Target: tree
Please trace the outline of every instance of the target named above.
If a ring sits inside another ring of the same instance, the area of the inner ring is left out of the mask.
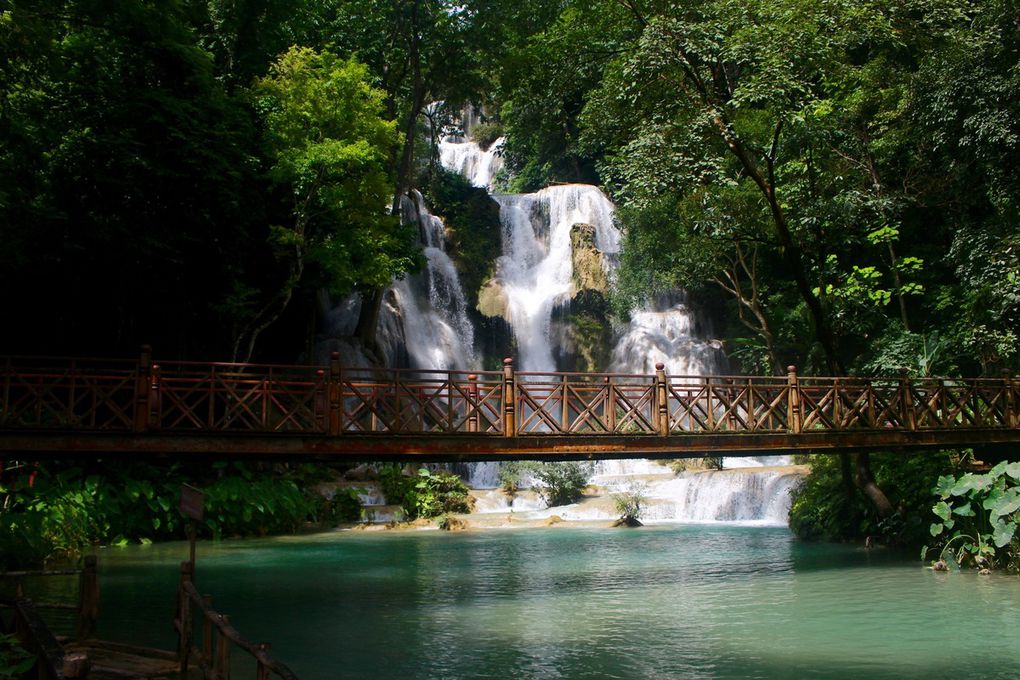
[[[380,288],[415,265],[414,233],[387,212],[392,182],[388,166],[392,146],[398,138],[395,123],[382,118],[384,93],[370,86],[367,68],[352,57],[345,60],[330,52],[294,47],[284,53],[255,88],[256,105],[265,124],[270,159],[269,178],[288,193],[292,204],[290,224],[272,226],[270,238],[282,265],[283,279],[249,308],[248,316],[235,334],[234,357],[247,360],[260,333],[281,316],[306,274],[306,264],[314,264],[313,282],[343,294],[358,286]]]

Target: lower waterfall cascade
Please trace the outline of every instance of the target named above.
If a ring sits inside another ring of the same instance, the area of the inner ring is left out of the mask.
[[[568,320],[576,308],[589,309],[591,300],[604,301],[615,280],[622,233],[614,220],[614,204],[595,186],[580,184],[554,185],[530,194],[491,193],[500,210],[502,252],[493,265],[492,277],[483,285],[491,301],[488,312],[499,315],[512,332],[515,364],[519,371],[546,372],[579,369],[561,366],[564,357],[582,355]],[[724,459],[724,469],[674,473],[664,463],[648,460],[610,460],[596,462],[593,483],[607,494],[638,487],[646,500],[643,521],[716,522],[786,525],[792,491],[804,472],[783,455]],[[442,219],[430,213],[421,194],[414,190],[402,199],[402,220],[417,223],[427,265],[422,272],[397,280],[386,292],[378,330],[390,366],[403,361],[409,368],[475,370],[484,365],[466,296],[446,244]],[[695,376],[719,372],[724,363],[721,342],[710,337],[708,321],[699,317],[685,294],[679,291],[631,311],[627,325],[612,328],[611,350],[590,370],[650,374],[662,362],[670,375]],[[533,494],[523,494],[510,501],[498,490],[500,463],[458,463],[454,468],[476,492],[476,513],[526,512],[537,519],[554,514],[565,520],[615,519],[612,503],[546,508]],[[463,174],[475,186],[492,191],[495,175],[501,165],[502,138],[483,151],[476,142],[449,137],[440,142],[440,159],[445,168]],[[358,305],[348,301],[329,312],[334,334],[352,330]],[[383,512],[375,514],[378,521],[390,518]]]

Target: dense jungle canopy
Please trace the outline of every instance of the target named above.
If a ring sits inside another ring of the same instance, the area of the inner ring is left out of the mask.
[[[520,190],[571,180],[598,183],[616,201],[626,237],[617,306],[681,285],[722,304],[728,355],[744,371],[776,371],[793,362],[806,371],[993,374],[1017,368],[1020,123],[1020,4],[1012,0],[737,0],[645,1],[245,0],[240,2],[1,0],[0,13],[0,287],[5,317],[2,352],[129,355],[149,341],[164,355],[295,360],[316,332],[316,291],[371,293],[421,262],[414,236],[391,215],[394,194],[429,183],[435,168],[432,135],[468,102],[481,106],[490,133],[507,135],[505,187]]]

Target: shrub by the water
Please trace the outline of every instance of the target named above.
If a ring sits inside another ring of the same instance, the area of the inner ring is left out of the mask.
[[[633,526],[640,525],[640,518],[643,511],[642,506],[648,501],[644,493],[645,489],[645,485],[633,485],[626,490],[612,495],[616,511],[619,515],[619,521],[629,526]]]
[[[431,518],[450,513],[465,513],[471,510],[468,493],[468,488],[461,478],[454,474],[441,471],[434,472],[426,468],[420,468],[414,476],[405,475],[398,465],[384,465],[380,470],[379,476],[383,492],[389,504],[397,504],[401,506],[407,519]]]
[[[896,511],[892,516],[883,519],[856,488],[845,484],[838,454],[816,454],[810,458],[811,472],[793,493],[790,515],[790,526],[796,535],[807,540],[856,541],[871,536],[889,544],[920,546],[929,539],[929,515],[931,504],[931,490],[939,476],[957,469],[960,457],[957,452],[895,453],[876,453],[871,455],[871,467],[877,484],[886,494]]]
[[[503,135],[503,129],[501,124],[497,123],[480,123],[473,126],[471,130],[471,136],[482,150],[488,150],[497,139]]]
[[[55,462],[29,467],[8,466],[0,481],[0,568],[27,567],[55,559],[75,559],[90,545],[184,538],[186,525],[178,510],[181,484],[186,482],[205,490],[205,520],[197,525],[201,536],[259,535],[293,531],[308,521],[319,519],[324,501],[309,488],[325,474],[320,466],[276,466],[262,469],[242,462],[186,465],[125,462],[116,466],[68,466]]]
[[[1020,478],[1020,462],[1004,462],[1000,463],[984,474],[966,473],[958,477],[947,475],[940,477],[934,490],[939,499],[932,509],[937,520],[930,525],[929,530],[935,545],[923,547],[921,555],[923,559],[935,552],[941,562],[951,559],[961,566],[970,565],[979,568],[1004,567],[1015,572],[1020,572]]]
[[[547,463],[537,464],[530,468],[533,475],[538,484],[537,491],[549,507],[571,504],[581,499],[594,471],[594,464],[587,462],[571,461],[569,462]]]

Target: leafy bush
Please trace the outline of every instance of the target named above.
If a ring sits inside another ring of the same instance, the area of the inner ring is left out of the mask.
[[[401,505],[407,519],[431,518],[450,513],[465,513],[471,510],[467,485],[455,474],[440,471],[434,472],[426,468],[420,468],[415,476],[404,475],[400,467],[395,465],[385,465],[380,471],[380,482],[388,503]]]
[[[720,457],[703,457],[699,458],[679,458],[670,460],[668,464],[671,470],[676,474],[687,471],[698,470],[719,470],[723,468],[723,459]]]
[[[620,516],[620,521],[630,525],[638,524],[642,513],[642,505],[648,501],[644,493],[647,488],[643,485],[633,485],[626,490],[612,495],[615,507]]]
[[[939,550],[939,559],[944,560],[948,556],[962,566],[969,563],[979,567],[1006,566],[1016,570],[1020,543],[1020,462],[1001,462],[985,474],[966,473],[958,478],[948,475],[940,477],[934,491],[940,499],[931,510],[940,520],[930,525],[930,534],[938,541],[933,548],[923,547],[921,555],[923,560],[933,549]]]
[[[12,680],[20,678],[32,668],[35,663],[35,658],[22,648],[13,634],[0,634],[0,680]]]
[[[854,486],[847,487],[843,480],[839,455],[817,454],[810,459],[811,472],[793,493],[790,515],[790,527],[798,537],[809,540],[842,541],[860,540],[867,536],[879,537],[884,543],[919,546],[928,540],[928,513],[930,509],[931,487],[940,476],[957,469],[960,457],[957,452],[921,452],[908,455],[897,453],[874,453],[871,457],[871,467],[877,484],[886,494],[896,511],[891,517],[881,518],[873,507]]]
[[[337,488],[332,498],[325,502],[326,506],[323,519],[331,524],[354,522],[361,519],[362,509],[360,494],[365,492],[362,488]]]
[[[471,136],[483,151],[488,150],[497,139],[503,135],[503,129],[501,124],[493,122],[494,123],[480,123],[473,126],[471,130]]]
[[[572,504],[581,499],[594,471],[594,464],[587,462],[571,461],[564,462],[540,463],[531,468],[532,473],[538,483],[537,490],[539,494],[549,507]]]

